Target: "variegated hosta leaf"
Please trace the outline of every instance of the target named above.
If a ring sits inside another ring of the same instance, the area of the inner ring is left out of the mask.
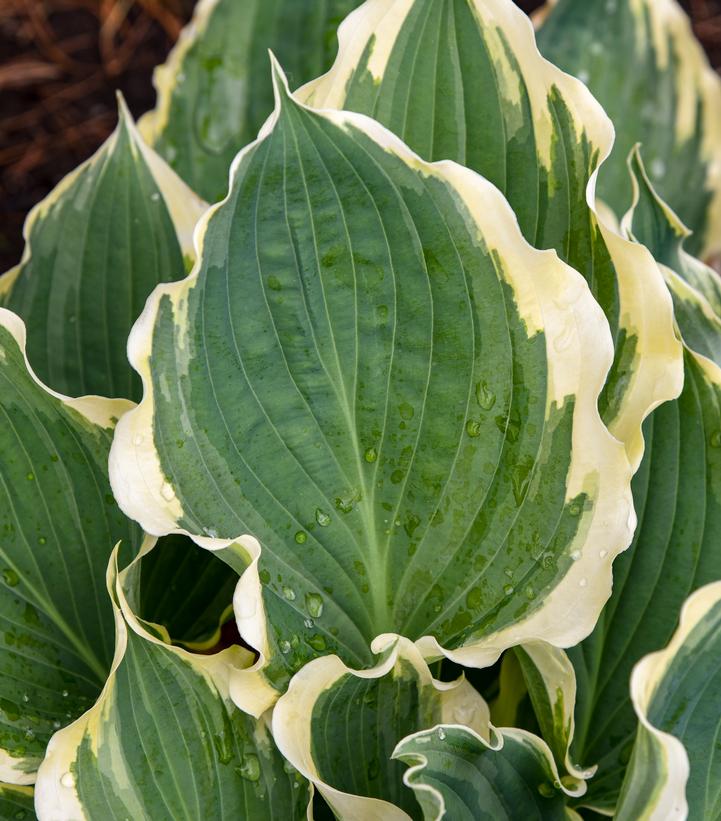
[[[655,196],[638,157],[635,153],[631,168],[635,175],[637,202],[625,221],[626,228],[657,255],[675,300],[685,345],[685,387],[679,399],[661,406],[645,424],[646,454],[632,485],[639,524],[631,549],[614,563],[614,591],[593,634],[578,647],[568,651],[578,678],[578,700],[574,757],[586,764],[599,764],[584,801],[608,812],[614,807],[629,757],[637,724],[628,693],[628,681],[633,665],[645,655],[668,642],[676,625],[675,616],[687,596],[694,590],[721,577],[721,559],[717,536],[721,528],[721,362],[708,359],[713,346],[695,351],[698,341],[713,341],[715,315],[708,302],[679,276],[687,269],[681,265],[677,274],[662,263],[685,259],[678,237],[682,235],[677,217]],[[716,273],[697,264],[695,271],[711,282]]]
[[[6,782],[30,784],[51,734],[88,708],[101,689],[112,659],[112,615],[104,589],[105,570],[112,546],[121,539],[127,545],[134,544],[136,528],[120,513],[113,499],[106,471],[112,428],[130,403],[123,400],[67,399],[49,391],[36,378],[25,360],[25,330],[20,318],[0,308],[0,635],[0,778]]]
[[[214,655],[195,655],[162,642],[133,614],[127,599],[128,588],[138,585],[138,562],[116,577],[115,554],[108,572],[108,588],[115,601],[116,649],[111,674],[97,703],[76,722],[54,735],[39,771],[36,787],[36,804],[40,817],[47,821],[73,821],[103,819],[194,819],[257,818],[290,821],[306,817],[310,794],[307,782],[283,760],[272,740],[267,719],[256,720],[236,709],[229,696],[230,679],[253,659],[249,653],[236,645]]]
[[[356,668],[372,663],[370,644],[386,631],[423,641],[429,655],[445,652],[480,666],[495,660],[505,646],[540,636],[560,645],[573,644],[589,630],[609,592],[611,560],[628,542],[634,524],[626,453],[600,421],[596,402],[612,357],[607,323],[582,278],[550,252],[538,252],[523,242],[512,213],[499,191],[469,170],[451,163],[428,165],[377,123],[355,114],[313,111],[294,102],[278,77],[279,108],[262,138],[240,156],[230,196],[204,223],[202,259],[186,282],[159,288],[131,335],[129,352],[147,387],[142,405],[121,421],[111,459],[112,485],[125,510],[156,534],[179,531],[228,539],[247,532],[258,539],[262,552],[241,581],[238,616],[242,634],[273,663],[272,674],[281,678],[318,654],[336,653]]]
[[[358,5],[358,0],[201,0],[196,7],[193,21],[183,32],[167,63],[156,70],[155,83],[158,93],[157,107],[139,122],[142,134],[192,188],[209,201],[218,201],[227,193],[230,164],[238,151],[252,141],[273,109],[273,90],[269,73],[268,49],[272,49],[286,69],[291,82],[297,86],[323,73],[330,66],[337,49],[336,28],[346,14]]]
[[[635,468],[642,455],[641,421],[656,404],[678,395],[681,384],[681,351],[674,334],[670,300],[649,252],[621,238],[586,202],[593,202],[593,175],[614,144],[610,121],[583,84],[551,65],[539,55],[528,18],[509,0],[369,0],[340,27],[340,52],[331,72],[298,91],[299,98],[319,108],[347,109],[372,116],[397,134],[426,160],[452,159],[477,171],[499,187],[514,209],[525,237],[538,248],[553,248],[584,276],[609,319],[617,356],[599,407],[612,432],[626,444]]]
[[[238,574],[214,553],[200,548],[185,536],[171,535],[159,540],[157,546],[142,558],[138,611],[139,618],[163,626],[172,641],[197,650],[213,647],[220,640],[220,628],[232,615],[233,594],[238,581]]]
[[[679,628],[665,649],[645,657],[634,669],[631,684],[633,703],[640,723],[616,818],[620,821],[691,819],[715,819],[721,815],[721,757],[718,740],[721,729],[721,688],[719,684],[719,670],[721,666],[721,582],[715,582],[697,591],[684,605]]]
[[[64,179],[30,214],[25,227],[26,247],[22,262],[0,281],[0,303],[20,315],[28,327],[28,355],[39,376],[55,390],[74,396],[85,394],[139,398],[141,383],[127,363],[126,349],[127,335],[156,283],[181,279],[186,270],[183,258],[192,259],[192,230],[205,207],[164,162],[142,142],[121,99],[118,128],[96,155]]]
[[[595,775],[595,767],[584,769],[572,762],[570,752],[574,738],[576,697],[576,679],[573,667],[565,652],[543,642],[529,642],[513,650],[520,664],[542,737],[547,741],[556,762],[563,773],[568,785],[576,784]]]
[[[396,748],[392,756],[410,766],[404,776],[404,782],[414,790],[426,821],[518,821],[522,819],[549,821],[579,820],[579,816],[565,805],[569,794],[562,784],[549,748],[542,740],[522,730],[514,729],[492,730],[492,743],[466,727],[449,725],[422,731],[407,737]]]
[[[273,735],[282,754],[315,785],[339,818],[349,821],[401,821],[420,817],[420,809],[413,793],[403,783],[403,765],[392,757],[396,745],[409,734],[438,724],[451,722],[466,725],[487,738],[489,733],[488,710],[482,698],[464,678],[448,683],[434,681],[427,665],[413,644],[402,639],[385,648],[377,665],[372,670],[358,671],[349,669],[335,655],[312,661],[291,679],[288,691],[278,700],[273,713]]]
[[[34,809],[34,796],[32,787],[7,784],[0,784],[0,818],[15,821],[37,821]]]
[[[558,0],[552,3],[538,34],[540,50],[552,63],[585,81],[614,121],[617,139],[613,154],[600,173],[598,195],[622,215],[631,194],[624,161],[635,142],[643,142],[644,153],[659,193],[695,232],[689,246],[694,254],[706,248],[717,247],[721,233],[721,82],[710,66],[691,29],[690,22],[676,0],[611,0],[607,2],[580,0]]]

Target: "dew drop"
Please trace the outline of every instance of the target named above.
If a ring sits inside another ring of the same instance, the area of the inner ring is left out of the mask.
[[[325,638],[321,635],[314,635],[306,639],[307,643],[316,651],[321,652],[325,650],[327,646]]]
[[[269,289],[277,292],[282,290],[282,285],[279,279],[275,275],[271,275],[267,278],[267,282]]]
[[[514,591],[514,587],[510,584],[506,584],[503,588],[503,591],[506,596],[508,596],[512,595]]]
[[[364,454],[364,458],[367,463],[374,463],[377,459],[377,452],[375,448],[371,447],[366,450]]]
[[[581,559],[581,553],[579,550],[575,550],[570,554],[570,558],[575,562]]]
[[[472,438],[476,438],[480,436],[481,430],[481,423],[477,420],[468,420],[466,427],[466,431],[468,436]]]
[[[19,582],[19,577],[16,571],[10,568],[5,568],[2,572],[3,579],[6,584],[11,587],[15,587]]]
[[[289,653],[291,649],[291,645],[289,641],[285,640],[281,640],[279,643],[279,648],[281,653],[285,655]]]
[[[70,789],[74,788],[75,784],[75,779],[74,775],[70,772],[65,772],[62,776],[60,780],[61,786],[65,788]]]
[[[322,614],[324,605],[322,597],[320,595],[313,593],[308,593],[305,598],[306,609],[310,616],[314,618],[319,618]]]
[[[154,202],[158,202],[160,199],[160,194],[159,192],[155,192],[151,195],[150,199]]]
[[[30,699],[27,693],[25,693],[22,695],[22,699],[24,703],[28,703]]]
[[[481,606],[483,597],[482,592],[480,588],[474,588],[467,594],[466,601],[466,605],[469,609],[474,610],[478,609]]]
[[[530,601],[534,600],[536,598],[536,594],[534,589],[532,586],[528,585],[525,589],[525,594],[527,599]]]
[[[414,415],[414,408],[410,404],[406,403],[402,403],[399,407],[399,412],[402,419],[408,421],[412,419]]]
[[[67,698],[69,695],[69,691],[66,689],[62,691],[62,696],[63,698]]]
[[[303,531],[296,531],[294,538],[296,543],[300,544],[304,544],[307,540],[307,534]]]
[[[293,601],[296,599],[296,595],[295,591],[291,588],[287,586],[282,586],[282,593],[285,599],[289,601]]]
[[[144,438],[142,434],[137,434],[133,439],[133,444],[137,447],[138,447],[143,444]]]
[[[61,722],[57,719],[53,721],[53,728],[57,730],[58,729],[61,727]]]
[[[602,560],[603,559],[608,555],[608,551],[605,549],[603,549],[599,551],[599,556]]]
[[[579,585],[581,588],[585,588],[587,586],[588,582],[588,580],[584,577],[579,581]]]
[[[476,386],[476,400],[478,405],[484,410],[491,410],[495,404],[496,400],[496,396],[494,392],[490,390],[486,382],[484,381],[479,381]]]
[[[304,626],[309,629],[313,628],[314,627],[314,623],[312,619],[308,618],[304,620]]]
[[[554,554],[551,552],[547,552],[543,554],[541,562],[544,569],[551,569],[554,565]]]
[[[437,732],[438,738],[442,741],[446,739],[446,732],[444,728],[443,727],[439,727]]]
[[[581,504],[574,502],[569,507],[569,513],[573,518],[577,517],[581,514],[582,508]]]
[[[587,85],[590,79],[590,76],[587,70],[580,69],[577,74],[578,79],[583,83]]]
[[[29,481],[34,481],[35,477],[33,473],[31,472],[30,472],[26,475],[26,479]]]
[[[33,730],[31,729],[27,729],[24,734],[24,737],[26,741],[33,741],[35,738],[35,734]]]
[[[259,780],[261,772],[260,763],[257,755],[251,753],[243,755],[240,767],[236,768],[237,773],[244,779],[252,782],[256,782]]]
[[[42,536],[38,538],[38,542],[40,545],[44,545],[48,542],[47,541],[46,537]]]
[[[315,512],[315,518],[318,525],[322,527],[326,527],[330,525],[331,521],[331,517],[329,515],[319,508],[317,508]]]
[[[162,484],[161,490],[161,496],[167,501],[172,501],[175,497],[175,492],[171,484],[167,481]]]

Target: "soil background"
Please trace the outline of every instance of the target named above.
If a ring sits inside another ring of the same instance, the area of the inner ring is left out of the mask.
[[[0,0],[0,273],[18,262],[22,252],[22,226],[28,210],[48,193],[63,176],[92,154],[113,130],[116,120],[115,90],[120,88],[135,118],[154,106],[155,97],[152,80],[152,68],[163,61],[192,12],[195,0]],[[721,0],[685,0],[682,4],[691,15],[696,32],[716,67],[721,66]],[[529,12],[541,5],[541,0],[517,0],[517,4]]]

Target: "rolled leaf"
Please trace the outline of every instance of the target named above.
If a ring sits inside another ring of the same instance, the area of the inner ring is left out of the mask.
[[[563,259],[583,274],[610,321],[616,357],[600,406],[603,419],[626,445],[635,468],[642,453],[641,422],[654,406],[678,395],[681,383],[681,350],[674,336],[670,300],[649,252],[622,239],[595,206],[595,175],[614,144],[611,122],[583,84],[544,60],[538,52],[529,20],[510,0],[369,0],[346,20],[339,32],[340,52],[331,72],[298,91],[300,99],[316,107],[346,109],[369,115],[389,128],[426,160],[454,160],[482,174],[507,196],[527,240],[539,248],[554,248]]]
[[[72,396],[91,394],[139,399],[140,382],[126,360],[127,335],[156,283],[181,279],[186,271],[184,258],[193,261],[192,232],[205,206],[141,139],[124,104],[120,99],[118,127],[96,155],[65,178],[48,197],[33,209],[25,225],[26,245],[22,263],[4,277],[5,283],[0,290],[0,303],[22,317],[28,329],[28,355],[38,375],[54,389]]]
[[[115,553],[108,571],[108,588],[113,600],[116,630],[116,648],[112,671],[98,702],[83,716],[53,737],[37,777],[36,802],[39,816],[50,821],[72,821],[106,818],[237,818],[305,819],[310,796],[307,783],[279,754],[270,735],[267,720],[258,721],[236,709],[229,696],[229,682],[236,669],[248,666],[253,656],[236,645],[215,655],[196,655],[168,645],[153,635],[132,611],[128,603],[126,585],[136,584],[137,564],[117,576]]]
[[[4,637],[0,652],[0,776],[4,782],[30,784],[51,734],[88,708],[101,689],[112,659],[112,614],[104,590],[105,570],[112,546],[121,540],[127,548],[137,544],[137,528],[122,515],[113,499],[107,475],[108,454],[114,423],[132,405],[124,400],[68,399],[52,392],[40,383],[25,359],[25,329],[20,318],[0,308],[0,533],[0,631]]]
[[[568,794],[561,781],[551,752],[542,740],[522,730],[513,729],[493,730],[491,742],[466,727],[446,725],[419,732],[404,739],[396,748],[392,756],[410,766],[404,776],[404,782],[415,791],[426,821],[449,819],[456,821],[517,821],[521,819],[541,819],[548,821],[579,820],[579,816],[566,806]]]
[[[185,536],[171,535],[159,540],[158,545],[141,560],[138,617],[161,626],[166,630],[167,639],[195,650],[209,649],[218,643],[222,625],[232,617],[232,599],[239,575],[213,552],[200,548]]]
[[[331,65],[337,49],[336,28],[346,14],[359,4],[357,0],[205,0],[196,5],[193,21],[182,33],[166,64],[156,69],[154,80],[158,95],[157,108],[141,119],[139,126],[142,134],[192,188],[208,201],[216,202],[226,195],[230,165],[237,152],[253,140],[273,109],[273,91],[268,69],[268,50],[272,49],[286,69],[291,82],[297,86],[323,73]]]
[[[273,735],[283,755],[315,785],[338,817],[348,821],[396,821],[420,817],[420,808],[412,791],[403,784],[403,765],[392,756],[396,745],[409,734],[442,722],[463,723],[487,738],[489,732],[488,709],[482,698],[464,678],[448,683],[435,681],[417,649],[406,639],[383,648],[378,665],[370,670],[352,671],[336,657],[331,656],[311,662],[292,679],[287,692],[278,700],[273,713]]]
[[[721,774],[721,758],[718,741],[721,724],[721,691],[718,686],[718,673],[721,656],[721,583],[716,582],[699,590],[690,597],[682,610],[680,624],[670,643],[665,649],[647,656],[634,669],[631,681],[632,700],[640,723],[631,760],[624,784],[616,817],[620,821],[716,818],[719,813],[718,785]]]
[[[683,278],[688,274],[681,238],[687,233],[674,213],[655,195],[637,152],[631,157],[637,201],[624,222],[628,233],[647,243],[658,259],[677,306],[680,330],[684,339],[685,386],[679,399],[661,406],[646,423],[644,430],[647,448],[642,465],[633,482],[634,502],[640,520],[631,549],[614,563],[614,591],[592,635],[579,646],[568,651],[579,681],[574,757],[586,764],[599,765],[583,802],[607,813],[614,808],[631,751],[637,723],[628,692],[628,682],[634,664],[643,656],[668,642],[676,625],[675,616],[689,593],[721,577],[721,561],[717,537],[721,524],[721,360],[711,358],[718,349],[715,314],[708,301]],[[711,293],[716,273],[697,262],[693,268],[700,284],[705,276],[706,292]],[[667,267],[666,263],[678,264],[678,273]]]
[[[688,246],[694,255],[718,247],[721,236],[721,82],[709,63],[691,28],[690,21],[676,0],[614,0],[606,3],[583,0],[559,0],[550,3],[537,36],[541,52],[556,65],[583,80],[608,112],[615,125],[617,138],[613,154],[600,173],[598,194],[621,216],[632,194],[624,162],[635,142],[642,142],[655,188],[694,232]]]
[[[600,421],[596,403],[612,358],[608,325],[582,277],[550,252],[538,252],[523,241],[512,212],[498,190],[472,172],[452,163],[427,164],[378,124],[359,115],[309,109],[295,102],[277,73],[278,109],[262,138],[237,158],[230,198],[213,210],[199,232],[203,243],[200,262],[186,282],[158,288],[130,337],[129,353],[146,386],[143,402],[119,427],[110,462],[114,489],[124,509],[154,534],[180,531],[223,540],[250,533],[260,544],[252,566],[240,582],[238,618],[243,636],[271,662],[270,672],[280,682],[314,656],[334,652],[356,669],[372,663],[371,643],[382,632],[423,640],[425,653],[454,655],[482,666],[496,659],[505,646],[541,636],[562,646],[576,642],[589,630],[609,592],[611,560],[629,541],[634,524],[626,453]]]

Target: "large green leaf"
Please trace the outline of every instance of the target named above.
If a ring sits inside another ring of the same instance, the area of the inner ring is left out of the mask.
[[[667,648],[644,658],[634,669],[631,685],[634,706],[640,722],[632,756],[616,816],[619,821],[640,821],[646,819],[718,819],[721,815],[721,757],[718,740],[721,729],[721,689],[718,685],[721,665],[721,581],[698,590],[684,605],[679,628]]]
[[[615,0],[608,2],[581,0],[559,0],[551,3],[537,37],[542,53],[555,64],[585,81],[611,117],[616,128],[617,140],[612,156],[600,174],[598,193],[621,216],[631,196],[625,161],[632,146],[640,140],[656,186],[662,196],[695,232],[689,247],[695,254],[708,247],[717,248],[721,237],[721,82],[710,66],[691,29],[690,22],[676,0]]]
[[[113,558],[108,574],[108,588],[115,601],[116,648],[112,671],[98,702],[81,718],[54,736],[38,773],[36,801],[39,816],[56,821],[144,819],[162,821],[181,819],[276,819],[283,821],[305,818],[310,795],[307,783],[278,753],[269,731],[268,718],[257,720],[236,709],[228,695],[232,676],[251,662],[252,655],[236,645],[215,655],[195,655],[162,642],[136,617],[128,603],[128,588],[138,587],[139,566],[137,562],[117,577]]]
[[[403,784],[403,765],[392,757],[396,745],[409,734],[445,722],[462,724],[488,738],[489,732],[488,709],[482,698],[464,678],[451,683],[436,682],[415,646],[406,640],[399,640],[384,649],[376,667],[361,672],[348,669],[337,657],[331,656],[309,662],[291,681],[287,692],[278,700],[273,713],[273,734],[282,753],[315,785],[339,818],[349,821],[400,821],[421,817],[421,809],[413,792]]]
[[[379,120],[427,160],[452,159],[481,173],[507,196],[527,240],[539,248],[553,248],[585,277],[610,322],[616,350],[615,363],[600,404],[602,415],[614,434],[626,444],[635,467],[642,455],[641,423],[652,407],[679,394],[681,379],[680,349],[674,336],[671,304],[650,253],[620,237],[594,210],[595,173],[612,148],[614,134],[609,119],[584,86],[543,59],[537,49],[529,19],[509,0],[370,0],[350,16],[339,31],[339,56],[330,72],[299,91],[299,98],[317,107],[357,111]]]
[[[34,796],[32,787],[5,784],[0,784],[0,818],[7,821],[36,821],[36,816],[34,810]]]
[[[285,67],[292,84],[299,85],[321,74],[330,66],[337,49],[336,28],[346,14],[359,4],[359,0],[202,0],[197,5],[192,23],[183,32],[167,63],[156,70],[155,83],[158,93],[157,108],[142,119],[139,125],[144,136],[190,186],[209,201],[218,201],[227,193],[230,165],[237,152],[254,139],[273,108],[273,90],[268,68],[268,49],[272,49]]]
[[[156,535],[181,530],[211,539],[250,534],[261,544],[239,588],[241,634],[274,665],[273,674],[282,678],[316,655],[336,652],[354,668],[372,663],[371,642],[386,631],[421,640],[428,654],[447,652],[483,666],[520,639],[542,636],[555,643],[571,645],[589,631],[609,591],[611,561],[629,542],[634,523],[626,452],[601,423],[596,404],[612,357],[608,325],[581,276],[550,252],[538,252],[523,242],[513,214],[497,188],[454,163],[427,164],[376,122],[354,114],[312,110],[296,103],[278,77],[277,113],[261,138],[237,159],[230,198],[212,211],[202,228],[202,259],[186,282],[158,288],[130,337],[129,352],[147,391],[138,409],[123,417],[111,456],[112,485],[124,509]]]
[[[678,219],[656,196],[636,152],[631,159],[637,199],[625,223],[630,233],[646,243],[657,256],[671,289],[685,288],[675,296],[685,347],[685,385],[680,398],[657,409],[644,427],[647,450],[633,484],[634,499],[640,522],[631,548],[614,563],[614,592],[591,637],[569,652],[578,680],[575,759],[600,766],[584,801],[608,812],[615,805],[629,757],[637,724],[628,692],[628,683],[633,665],[645,655],[669,642],[681,604],[693,590],[721,577],[721,559],[717,535],[721,530],[721,360],[709,359],[716,322],[709,302],[663,263],[686,259],[681,246],[685,232],[678,229]],[[716,272],[695,263],[695,274],[705,276],[710,287]]]
[[[562,785],[550,750],[541,740],[523,730],[507,729],[492,732],[492,743],[468,728],[456,726],[440,726],[409,736],[398,745],[393,756],[410,766],[404,778],[406,784],[414,789],[427,821],[520,821],[564,821],[580,817],[566,806],[567,794]]]
[[[186,271],[183,258],[192,259],[192,231],[205,206],[140,138],[121,100],[119,126],[97,154],[64,179],[49,196],[32,211],[25,226],[26,247],[22,262],[0,281],[0,303],[23,317],[28,329],[28,355],[39,376],[54,389],[73,396],[92,394],[139,399],[140,382],[127,363],[126,342],[131,327],[156,283],[181,279]]]
[[[19,317],[0,308],[0,635],[0,776],[3,781],[25,784],[34,781],[34,772],[54,731],[87,709],[101,689],[112,659],[112,613],[104,591],[105,570],[112,546],[120,540],[131,545],[137,542],[136,528],[120,513],[113,499],[107,475],[107,460],[114,423],[131,404],[123,400],[67,399],[49,391],[36,378],[25,360],[25,329]]]

